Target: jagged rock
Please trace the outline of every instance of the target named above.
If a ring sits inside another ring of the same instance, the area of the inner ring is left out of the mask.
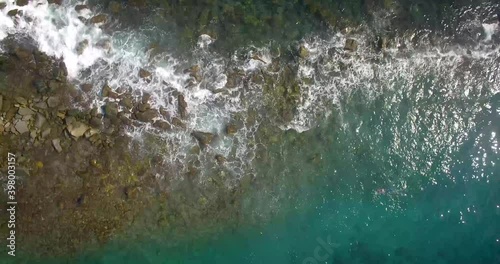
[[[18,134],[23,134],[27,132],[29,132],[28,123],[27,121],[23,120],[19,120],[15,123],[15,127],[14,125],[16,131],[20,133]]]
[[[42,101],[37,103],[33,106],[36,108],[41,109],[47,109],[47,107],[48,107],[46,102]]]
[[[191,134],[202,146],[207,145],[211,143],[214,137],[215,136],[211,133],[198,131],[193,131]]]
[[[132,98],[131,98],[127,96],[120,100],[119,104],[124,107],[128,109],[131,109],[133,106],[133,102]]]
[[[102,127],[102,122],[100,118],[96,117],[92,117],[89,122],[90,126],[94,128],[101,129]]]
[[[135,115],[137,120],[138,120],[142,122],[150,122],[155,118],[157,117],[157,113],[156,110],[150,109],[143,112],[137,112]]]
[[[117,116],[118,112],[118,107],[117,103],[111,102],[107,102],[104,108],[104,110],[105,116],[110,118],[115,117]]]
[[[49,128],[45,129],[42,133],[41,136],[44,140],[46,138],[50,135],[51,131],[51,128]]]
[[[143,103],[139,104],[137,109],[141,112],[144,112],[150,109],[151,107],[149,103]]]
[[[146,92],[144,93],[143,94],[141,102],[144,104],[148,103],[151,97],[151,94],[150,94]]]
[[[171,125],[167,122],[158,120],[153,123],[153,127],[163,130],[169,130],[171,129]]]
[[[234,135],[237,131],[238,130],[236,125],[234,124],[228,124],[226,127],[226,134],[230,135]]]
[[[86,39],[82,41],[77,44],[76,51],[78,55],[84,54],[83,53],[88,46],[89,45],[89,41]]]
[[[214,156],[216,157],[215,158],[217,162],[219,165],[223,165],[225,163],[226,159],[224,156],[218,154]]]
[[[305,46],[301,45],[299,49],[299,57],[303,59],[307,59],[305,58],[309,57],[310,53],[308,49]]]
[[[52,141],[52,145],[57,152],[59,153],[63,151],[63,150],[60,144],[60,139],[53,139]]]
[[[20,109],[19,107],[18,114],[22,116],[26,116],[35,114],[35,112],[34,111],[30,109],[25,107],[21,107]]]
[[[57,97],[50,97],[47,99],[47,103],[48,107],[53,108],[57,107],[60,103],[60,99]]]
[[[152,73],[146,70],[141,68],[139,71],[139,77],[144,79],[146,78],[150,78],[152,74],[150,74]]]
[[[347,39],[345,43],[345,45],[344,49],[350,51],[354,52],[355,51],[357,50],[358,46],[358,44],[356,40],[352,39]]]
[[[49,90],[47,85],[44,80],[41,79],[37,79],[33,81],[33,85],[37,91],[39,93],[43,94],[48,92]]]
[[[186,127],[186,126],[179,118],[175,117],[173,117],[172,120],[172,124],[177,127],[179,127],[185,129]]]
[[[86,9],[89,9],[88,5],[82,4],[78,5],[75,6],[75,11],[79,12]]]
[[[107,16],[104,14],[100,14],[98,15],[97,15],[91,18],[90,21],[92,24],[105,23],[107,22]]]
[[[88,93],[92,91],[93,87],[93,85],[91,84],[85,83],[87,84],[82,84],[80,87],[82,91]]]
[[[106,84],[103,88],[102,91],[102,95],[103,97],[107,97],[115,99],[119,97],[119,95],[113,91],[111,87]]]
[[[89,128],[88,126],[83,123],[79,122],[80,121],[76,121],[71,123],[67,126],[68,133],[69,132],[73,137],[78,138],[84,135],[85,133]]]
[[[199,65],[195,65],[190,68],[185,70],[184,73],[189,73],[190,76],[194,78],[197,82],[201,82],[202,78],[202,76],[200,70],[201,69]]]
[[[178,110],[181,117],[181,118],[185,119],[187,116],[187,101],[186,103],[184,95],[180,94],[178,96]]]
[[[46,119],[42,114],[38,113],[35,120],[35,127],[39,129],[40,130],[46,122]]]
[[[29,2],[29,0],[17,0],[16,3],[16,5],[20,6],[24,6],[28,4]]]
[[[27,99],[26,99],[23,97],[17,97],[16,96],[15,101],[21,105],[27,105],[28,103]]]
[[[7,15],[10,16],[16,16],[18,13],[18,9],[13,9],[9,11],[8,11]]]
[[[112,13],[116,14],[120,12],[121,10],[121,4],[115,1],[111,1],[109,4],[109,8]]]

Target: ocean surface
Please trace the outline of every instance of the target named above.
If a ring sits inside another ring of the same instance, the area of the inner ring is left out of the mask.
[[[18,263],[291,263],[500,263],[500,155],[499,151],[500,119],[500,4],[493,2],[462,3],[440,10],[448,2],[420,1],[410,4],[400,1],[414,17],[404,25],[396,9],[373,11],[369,19],[363,16],[362,3],[358,1],[333,14],[343,15],[358,26],[343,31],[318,22],[314,16],[294,5],[281,3],[287,30],[296,28],[297,34],[278,34],[272,29],[258,29],[261,35],[253,41],[251,36],[255,34],[246,23],[232,33],[242,35],[237,39],[227,35],[216,37],[201,33],[192,40],[181,38],[183,24],[168,16],[157,0],[150,9],[125,8],[103,27],[84,23],[77,16],[91,17],[106,10],[106,3],[88,3],[92,7],[79,13],[73,9],[78,1],[64,1],[62,6],[47,5],[43,0],[19,8],[25,13],[15,21],[6,14],[13,3],[0,12],[0,38],[28,39],[45,53],[64,58],[70,77],[75,84],[92,83],[99,88],[107,81],[111,86],[127,84],[137,91],[151,93],[155,106],[177,112],[176,101],[166,100],[172,89],[185,94],[190,113],[189,128],[223,134],[225,124],[237,116],[243,120],[242,127],[234,138],[222,136],[211,150],[200,154],[198,166],[202,172],[197,182],[202,190],[213,171],[212,153],[222,153],[228,160],[223,184],[229,191],[251,175],[253,183],[240,198],[237,219],[213,232],[171,236],[167,233],[160,239],[118,239],[100,247],[82,251],[70,259],[28,259]],[[292,76],[300,87],[300,99],[291,119],[287,120],[272,114],[273,100],[268,101],[263,82],[251,77],[263,72],[279,80],[281,70],[275,70],[273,60],[280,60],[279,66],[294,68]],[[170,150],[163,158],[184,173],[191,156],[189,150],[194,144],[189,131],[161,135]],[[181,70],[196,64],[203,68],[204,82],[187,88],[189,77]],[[234,69],[249,78],[228,88],[229,72]],[[135,73],[141,67],[155,73],[150,83],[140,82]],[[373,48],[379,35],[387,35],[390,42],[382,53]],[[149,126],[128,130],[130,136],[139,140],[144,133],[153,133]],[[97,89],[89,95],[89,104],[76,106],[83,108],[101,104]],[[360,44],[356,52],[344,51],[345,39],[355,39]],[[80,55],[74,50],[84,38],[91,41]],[[300,59],[295,51],[304,46],[310,54]],[[331,1],[327,8],[340,8],[344,2]],[[174,176],[170,186],[180,186],[182,181]],[[430,6],[438,15],[423,15]],[[106,40],[113,48],[101,44]],[[150,49],[152,42],[159,51]]]

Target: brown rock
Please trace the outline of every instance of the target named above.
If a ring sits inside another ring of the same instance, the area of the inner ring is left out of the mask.
[[[87,84],[83,84],[80,86],[81,90],[87,93],[91,92],[93,88],[92,84],[85,83]]]
[[[186,103],[184,95],[180,94],[178,96],[178,110],[181,117],[182,118],[184,119],[187,118],[187,101]]]
[[[84,135],[85,133],[89,128],[88,126],[78,121],[77,121],[70,123],[67,127],[68,132],[73,136],[73,137],[78,138]]]
[[[135,115],[137,120],[138,120],[142,122],[150,122],[155,118],[157,117],[157,113],[156,110],[150,109],[143,112],[137,112]]]
[[[167,122],[158,120],[153,123],[153,127],[163,130],[169,130],[171,129],[171,125]]]
[[[150,74],[152,73],[146,70],[141,68],[139,71],[139,77],[144,79],[146,78],[150,78],[152,74]]]
[[[107,22],[107,16],[104,14],[101,14],[97,15],[91,18],[90,21],[92,24],[96,24],[105,23]]]
[[[211,133],[198,131],[194,131],[190,134],[200,143],[200,145],[204,146],[210,144],[212,141],[214,137],[215,136]]]
[[[226,159],[224,156],[217,154],[215,157],[216,160],[219,165],[223,165],[225,163]]]
[[[172,124],[177,127],[179,127],[185,129],[186,129],[186,125],[178,118],[177,117],[173,117],[172,120]]]
[[[59,153],[63,151],[63,150],[60,144],[60,139],[53,139],[52,141],[52,145],[57,152]]]
[[[86,9],[89,9],[88,5],[82,4],[78,5],[75,6],[75,11],[79,12]]]
[[[236,125],[232,124],[228,124],[226,127],[226,134],[230,135],[234,135],[237,131],[238,130]]]
[[[345,45],[344,49],[352,52],[356,51],[358,47],[358,44],[356,40],[352,39],[347,39]]]
[[[16,3],[16,5],[20,6],[24,6],[28,4],[29,2],[29,0],[17,0]]]
[[[0,5],[0,10],[3,10],[7,5],[7,3],[3,2],[1,2]]]
[[[16,16],[18,13],[18,9],[13,9],[9,11],[8,11],[7,15],[10,16]]]

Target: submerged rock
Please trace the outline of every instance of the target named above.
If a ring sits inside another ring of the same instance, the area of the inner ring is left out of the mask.
[[[358,42],[356,40],[352,39],[347,39],[345,43],[345,45],[344,49],[350,51],[354,52],[355,51],[357,50],[358,46]]]
[[[150,122],[155,118],[157,117],[157,111],[152,109],[150,109],[143,112],[137,112],[135,115],[137,120],[141,121],[142,122]]]
[[[182,118],[184,119],[187,118],[187,101],[186,103],[184,95],[180,94],[178,96],[178,110],[181,117]]]
[[[97,15],[91,18],[90,21],[92,24],[96,24],[105,23],[107,22],[107,16],[104,14],[101,14]]]
[[[88,5],[82,4],[77,5],[75,7],[75,11],[79,12],[86,9],[89,9]]]
[[[78,55],[84,54],[83,53],[88,46],[89,45],[89,41],[86,39],[78,43],[77,48],[76,46],[76,51]]]
[[[231,135],[232,135],[236,134],[237,130],[238,130],[236,125],[234,124],[228,124],[226,127],[226,134]]]
[[[309,57],[310,53],[308,49],[305,46],[301,45],[299,49],[299,57],[303,59],[307,59],[305,58]]]
[[[194,131],[190,134],[202,145],[207,145],[211,143],[214,137],[214,134],[206,132],[197,131]]]
[[[219,154],[218,153],[215,157],[216,160],[219,165],[223,165],[225,163],[226,159],[225,157]]]
[[[146,70],[141,68],[139,71],[139,73],[138,73],[140,78],[147,79],[145,78],[150,78],[152,74],[150,74],[152,73]]]

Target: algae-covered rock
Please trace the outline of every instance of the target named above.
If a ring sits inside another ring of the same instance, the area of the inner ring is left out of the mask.
[[[305,46],[301,45],[299,49],[299,57],[303,59],[305,59],[309,57],[310,53],[310,52]]]
[[[198,131],[193,131],[191,134],[202,146],[209,145],[212,141],[214,137],[214,134],[206,132]]]
[[[150,109],[143,112],[139,112],[135,113],[136,119],[142,122],[150,122],[155,118],[158,116],[157,111],[152,109]]]
[[[358,47],[358,42],[356,40],[352,39],[347,39],[345,43],[345,45],[344,49],[352,52],[356,51]]]
[[[91,18],[90,21],[93,24],[97,24],[106,23],[107,21],[107,16],[104,14],[101,14],[97,15]]]

